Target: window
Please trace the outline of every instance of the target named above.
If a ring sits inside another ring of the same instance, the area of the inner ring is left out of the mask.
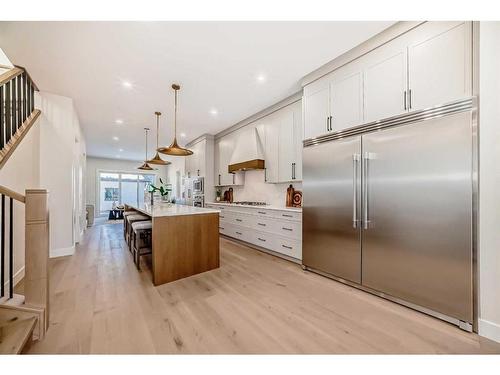
[[[144,203],[144,193],[147,189],[149,185],[155,183],[155,175],[150,174],[105,172],[99,172],[99,209],[101,214],[104,214],[113,208],[113,205],[123,204],[138,205]]]

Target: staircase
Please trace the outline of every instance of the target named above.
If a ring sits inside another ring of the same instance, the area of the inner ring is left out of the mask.
[[[48,191],[41,189],[27,189],[24,195],[0,185],[0,354],[18,354],[26,351],[34,340],[42,340],[48,327],[49,313],[48,266],[49,244]],[[20,66],[0,74],[0,168],[2,168],[30,129],[35,123],[41,112],[34,107],[34,91],[39,91],[28,73]],[[25,273],[23,281],[24,289],[23,294],[14,294],[14,257],[15,225],[20,225],[14,221],[15,205],[24,206],[25,216],[24,228],[25,232]]]

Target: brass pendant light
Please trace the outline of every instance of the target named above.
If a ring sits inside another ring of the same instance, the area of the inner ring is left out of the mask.
[[[143,170],[153,170],[153,168],[148,164],[147,159],[147,153],[148,141],[147,143],[148,135],[148,131],[151,129],[147,128],[144,128],[146,136],[146,142],[145,156],[145,160],[144,164],[139,167],[138,168],[138,169]]]
[[[155,156],[151,159],[147,161],[147,162],[151,164],[162,165],[167,165],[171,164],[171,162],[163,160],[160,156],[158,152],[157,150]],[[159,112],[154,112],[157,117],[157,125],[156,144],[156,149],[160,148],[159,147],[158,141],[159,137],[159,118],[162,114]]]
[[[174,139],[172,143],[169,147],[162,147],[157,149],[158,152],[169,155],[176,156],[188,156],[193,154],[193,151],[185,148],[180,147],[177,142],[176,135],[176,130],[177,108],[177,91],[180,90],[180,86],[177,84],[173,84],[172,87],[175,93],[174,116]]]

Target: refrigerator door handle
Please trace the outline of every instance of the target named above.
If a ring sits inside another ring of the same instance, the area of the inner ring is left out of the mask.
[[[369,216],[368,201],[369,203],[368,188],[369,188],[368,181],[368,169],[370,156],[370,152],[365,152],[363,158],[364,163],[363,168],[363,211],[364,209],[363,218],[363,224],[365,230],[369,229],[369,222],[370,224]]]
[[[353,229],[357,229],[358,220],[357,217],[357,187],[358,181],[357,177],[358,167],[358,163],[360,158],[359,154],[356,153],[352,155],[353,157],[353,215],[352,219],[353,223]]]

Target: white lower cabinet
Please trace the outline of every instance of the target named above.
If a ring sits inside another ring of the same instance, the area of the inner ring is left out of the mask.
[[[301,242],[302,236],[301,212],[296,210],[282,210],[236,206],[231,206],[226,204],[210,203],[205,206],[211,208],[220,209],[219,222],[219,233],[272,251],[298,260],[302,260],[302,246]]]

